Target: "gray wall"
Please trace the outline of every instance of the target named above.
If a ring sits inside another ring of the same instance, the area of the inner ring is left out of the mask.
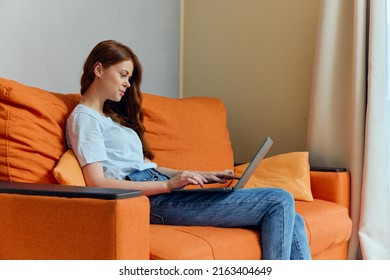
[[[79,92],[79,82],[82,66],[90,50],[100,41],[107,39],[115,39],[130,46],[138,56],[143,66],[144,75],[142,91],[161,95],[175,97],[179,97],[180,39],[180,0],[30,0],[0,0],[0,77],[11,79],[33,86],[61,93]]]

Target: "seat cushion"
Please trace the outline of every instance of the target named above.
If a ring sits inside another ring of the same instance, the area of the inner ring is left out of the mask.
[[[64,129],[65,122],[70,112],[77,103],[79,99],[79,95],[68,95],[58,94],[21,84],[17,82],[0,78],[0,180],[45,183],[57,183],[52,173],[52,171],[61,155],[65,152],[66,148]]]
[[[248,229],[234,228],[222,228],[194,226],[179,226],[151,225],[150,242],[151,249],[150,258],[156,260],[208,260],[217,259],[221,260],[226,259],[261,259],[261,254],[259,243],[259,237],[257,232]]]
[[[296,201],[296,211],[304,218],[306,225],[308,237],[312,255],[316,255],[327,249],[348,241],[351,235],[352,229],[352,222],[348,214],[348,210],[345,207],[335,203],[315,198],[313,202]]]
[[[199,259],[261,259],[260,238],[258,233],[250,229],[205,227],[195,226],[179,226],[151,225],[151,236],[150,240],[151,252],[150,259],[165,260],[182,259],[186,260]],[[346,246],[338,246],[345,244],[349,239],[351,233],[352,223],[350,219],[346,208],[334,203],[316,199],[311,202],[296,201],[296,211],[301,214],[305,221],[311,252],[312,256],[321,255],[321,252],[334,248],[340,247],[340,250],[344,250]]]

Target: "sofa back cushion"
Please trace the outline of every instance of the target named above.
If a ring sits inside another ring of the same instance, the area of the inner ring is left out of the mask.
[[[177,169],[198,170],[202,171],[215,170],[234,169],[234,164],[233,153],[226,121],[226,110],[224,104],[218,99],[207,97],[200,97],[177,99],[148,94],[144,94],[143,105],[143,110],[145,117],[144,122],[146,129],[145,136],[156,156],[154,161],[161,166]]]
[[[79,99],[79,95],[75,94],[66,95],[53,93],[40,89],[24,85],[17,82],[0,78],[0,180],[10,181],[46,183],[56,183],[52,171],[61,155],[66,151],[66,147],[64,131],[65,122],[70,112],[77,103]]]

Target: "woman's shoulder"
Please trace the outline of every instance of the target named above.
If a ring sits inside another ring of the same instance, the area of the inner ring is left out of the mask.
[[[98,112],[91,108],[82,104],[78,104],[73,110],[69,116],[67,120],[67,125],[76,126],[88,127],[88,126],[92,127],[101,126],[99,127],[103,127],[105,126],[105,122],[104,117],[99,114]]]
[[[83,104],[79,103],[80,104],[77,104],[73,110],[73,112],[78,113],[84,113],[94,115],[99,115],[99,113],[95,110]]]
[[[70,115],[71,118],[90,118],[95,119],[100,122],[103,117],[104,119],[104,117],[100,115],[97,111],[89,107],[82,104],[78,104],[73,110]]]

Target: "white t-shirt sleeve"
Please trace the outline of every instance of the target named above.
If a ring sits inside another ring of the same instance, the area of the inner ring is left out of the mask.
[[[66,126],[67,132],[67,139],[68,145],[73,151],[77,157],[81,167],[91,163],[97,162],[101,162],[107,160],[107,156],[106,149],[102,132],[102,128],[100,122],[96,118],[89,114],[81,112],[71,115],[67,122]]]

